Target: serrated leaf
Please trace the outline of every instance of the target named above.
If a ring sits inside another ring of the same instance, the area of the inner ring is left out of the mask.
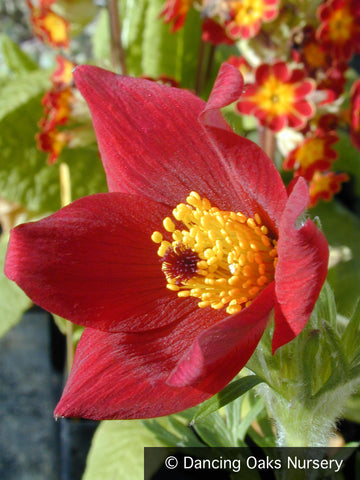
[[[16,42],[13,42],[7,35],[3,34],[0,37],[0,47],[2,51],[4,60],[9,70],[14,73],[21,74],[33,71],[38,69],[38,65],[25,53],[21,49]]]
[[[193,419],[193,423],[218,410],[245,393],[255,386],[263,381],[261,378],[255,375],[249,375],[249,376],[241,378],[232,382],[228,385],[220,392],[202,404],[197,411]]]
[[[9,237],[2,234],[0,238],[0,337],[2,337],[5,333],[16,325],[21,319],[23,314],[31,305],[31,301],[25,294],[16,284],[5,277],[4,270],[4,261]]]
[[[16,110],[44,92],[50,85],[49,72],[44,70],[37,70],[28,73],[27,75],[16,78],[9,77],[7,83],[3,85],[0,100],[0,121],[3,121],[7,115]],[[16,138],[19,139],[19,129],[18,134]],[[23,122],[20,122],[19,127]]]
[[[85,471],[81,480],[142,480],[144,471],[143,452],[144,447],[156,447],[164,445],[148,430],[144,427],[140,421],[136,420],[126,421],[102,421],[95,433],[87,459]]]

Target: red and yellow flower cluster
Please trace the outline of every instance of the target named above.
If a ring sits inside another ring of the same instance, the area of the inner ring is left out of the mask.
[[[256,36],[260,31],[263,23],[272,21],[277,17],[279,0],[227,0],[219,2],[211,2],[207,0],[203,0],[200,2],[196,2],[196,6],[201,10],[201,15],[203,19],[203,40],[215,44],[225,43],[230,44],[241,38],[246,39]],[[171,31],[175,32],[182,27],[186,19],[189,9],[195,4],[195,0],[167,0],[161,13],[161,15],[166,23],[172,23]]]
[[[67,131],[59,130],[58,126],[64,126],[68,121],[71,115],[73,102],[76,102],[73,91],[72,69],[74,68],[74,64],[63,57],[57,56],[57,68],[51,77],[52,88],[46,92],[42,100],[42,104],[44,108],[44,116],[38,123],[40,131],[36,136],[37,146],[40,150],[48,153],[48,164],[52,164],[56,162],[62,150],[69,142],[71,138],[71,134]]]
[[[243,93],[236,105],[236,112],[256,116],[262,126],[267,127],[276,132],[287,126],[299,129],[305,127],[307,120],[315,114],[315,107],[309,99],[309,95],[315,88],[315,84],[313,80],[306,78],[303,70],[299,68],[290,69],[285,62],[277,62],[272,65],[268,64],[263,64],[258,67],[255,72],[255,83],[250,83],[245,85]]]
[[[360,149],[360,87],[358,81],[351,91],[350,109],[343,108],[346,76],[352,56],[360,52],[360,4],[358,0],[323,0],[315,13],[307,11],[303,5],[284,2],[279,11],[279,0],[226,0],[219,2],[204,0],[196,3],[192,0],[167,0],[161,14],[166,22],[172,23],[172,30],[176,31],[184,24],[189,8],[194,7],[201,11],[203,40],[213,44],[234,43],[240,39],[252,39],[253,55],[247,54],[237,66],[235,58],[229,61],[239,68],[245,79],[244,91],[235,107],[236,113],[256,116],[260,126],[269,129],[276,135],[286,128],[295,129],[298,133],[297,144],[285,152],[284,169],[293,170],[295,177],[304,176],[309,183],[311,195],[310,205],[315,205],[320,198],[327,200],[340,190],[342,182],[347,181],[349,176],[330,171],[338,155],[334,147],[338,140],[337,126],[349,128],[352,141],[356,147]],[[281,35],[275,27],[265,28],[263,24],[275,20],[280,14],[289,28],[290,48],[281,44]],[[330,113],[334,121],[326,123]]]
[[[63,48],[68,49],[70,41],[69,34],[69,23],[66,19],[59,15],[51,8],[55,1],[56,0],[38,0],[37,4],[30,0],[26,0],[28,6],[30,10],[30,21],[34,34],[42,41],[46,44],[54,48]]]

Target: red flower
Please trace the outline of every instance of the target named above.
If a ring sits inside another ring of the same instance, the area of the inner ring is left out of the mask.
[[[232,45],[236,42],[228,36],[226,30],[224,26],[211,18],[205,18],[202,24],[202,41],[211,43],[213,45],[218,45],[223,44]]]
[[[286,170],[295,170],[294,176],[301,176],[310,181],[316,171],[324,171],[329,169],[338,156],[338,153],[331,146],[339,140],[338,135],[333,131],[324,132],[320,129],[311,136],[307,138],[296,148],[292,151],[283,163],[283,168]]]
[[[335,57],[335,62],[342,59],[349,60],[354,52],[360,52],[360,4],[358,0],[328,0],[321,4],[318,10],[318,15],[321,23],[317,31],[317,37],[322,43],[325,48]]]
[[[54,1],[40,1],[39,6],[38,7],[34,6],[32,0],[26,0],[28,6],[30,10],[30,20],[34,34],[46,44],[55,48],[68,48],[70,40],[69,35],[69,23],[62,17],[52,11],[50,7]]]
[[[313,176],[309,184],[309,190],[310,198],[309,207],[312,207],[316,205],[320,199],[326,201],[330,201],[336,193],[338,193],[341,189],[341,184],[345,182],[349,181],[349,176],[345,173],[336,174],[335,172],[330,172],[322,173],[317,170]]]
[[[72,85],[73,81],[72,72],[75,66],[75,64],[59,54],[56,58],[57,67],[50,77],[53,86],[64,88],[68,86]]]
[[[314,114],[314,107],[311,102],[306,99],[306,96],[314,90],[315,85],[312,79],[304,78],[303,70],[298,69],[290,70],[285,62],[278,62],[273,65],[265,64],[260,65],[256,70],[255,75],[256,84],[249,84],[245,85],[243,94],[236,106],[237,112],[255,115],[259,120],[261,125],[266,126],[276,132],[287,126],[293,127],[298,129],[304,127],[308,118]]]
[[[236,39],[241,38],[247,39],[256,36],[259,32],[261,28],[262,22],[269,22],[275,19],[278,14],[278,6],[279,0],[229,0],[231,20],[227,24],[227,31],[229,36]]]
[[[58,131],[55,127],[51,129],[47,130],[46,129],[37,133],[35,137],[38,150],[49,153],[47,160],[48,165],[52,165],[57,161],[60,154],[64,147],[69,144],[70,138],[70,133],[62,131]]]
[[[160,14],[163,18],[165,23],[172,23],[171,32],[175,32],[179,30],[184,24],[189,10],[195,0],[167,0]]]
[[[95,67],[81,66],[74,72],[75,80],[91,110],[110,192],[82,198],[42,221],[21,225],[12,231],[5,267],[7,276],[17,282],[38,305],[87,327],[79,343],[72,372],[54,414],[95,418],[136,418],[166,415],[198,404],[223,388],[244,366],[254,350],[268,322],[270,311],[275,308],[274,350],[297,336],[307,322],[326,276],[328,251],[326,239],[310,219],[298,225],[298,220],[309,200],[305,179],[299,178],[289,196],[275,166],[254,143],[233,133],[220,114],[220,108],[233,102],[241,94],[242,82],[238,70],[224,64],[207,105],[188,91],[172,88],[145,80],[119,76]]]

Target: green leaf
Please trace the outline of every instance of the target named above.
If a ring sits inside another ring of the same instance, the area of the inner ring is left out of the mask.
[[[246,415],[236,427],[236,435],[238,439],[244,441],[246,434],[252,423],[256,420],[258,416],[262,411],[265,407],[264,399],[260,397],[256,399],[256,400]]]
[[[211,447],[234,447],[234,441],[233,436],[231,431],[228,427],[224,419],[218,412],[215,412],[210,415],[204,420],[193,424],[193,427],[198,435],[205,444]]]
[[[26,105],[33,99],[44,93],[46,89],[50,87],[49,72],[45,70],[37,70],[28,73],[27,75],[16,78],[9,77],[7,83],[3,85],[0,100],[0,120],[1,122],[5,120],[6,116]],[[21,122],[16,125],[17,129],[16,138],[18,141],[20,130],[27,119],[26,116]],[[40,117],[36,118],[37,123]]]
[[[346,327],[342,337],[342,341],[348,359],[351,361],[356,354],[359,350],[359,344],[358,337],[359,339],[360,317],[360,297],[356,304],[355,310],[350,319]]]
[[[23,314],[31,305],[31,301],[19,287],[13,282],[5,277],[4,270],[4,262],[8,241],[8,237],[3,234],[0,237],[0,337],[2,337],[5,333],[16,325],[21,319]]]
[[[105,68],[111,68],[111,63],[110,56],[111,58],[110,47],[110,33],[109,24],[110,26],[109,16],[107,8],[101,8],[98,17],[94,31],[94,33],[91,38],[92,42],[92,48],[95,61],[96,60],[97,64],[102,66]]]
[[[249,375],[249,376],[241,378],[232,382],[228,385],[220,392],[202,404],[195,414],[193,420],[195,422],[218,410],[242,395],[255,386],[263,381],[261,378],[255,375]]]
[[[352,176],[354,183],[354,190],[356,195],[360,198],[360,157],[359,152],[352,143],[349,134],[344,132],[339,132],[339,136],[340,138],[339,142],[335,144],[334,148],[338,151],[339,155],[339,159],[336,161],[335,166],[336,170],[339,171],[345,172]]]
[[[345,316],[354,310],[356,302],[360,294],[360,219],[334,201],[329,203],[321,203],[312,210],[313,215],[318,215],[321,221],[322,229],[328,241],[329,245],[340,247],[346,245],[351,250],[351,259],[347,261],[341,261],[329,270],[327,279],[334,292],[337,308],[339,313]]]
[[[200,15],[196,12],[189,12],[187,20],[183,28],[177,32],[172,34],[170,32],[170,26],[164,23],[163,19],[158,17],[164,4],[163,0],[149,0],[146,9],[144,27],[142,41],[142,73],[149,76],[156,78],[162,75],[167,75],[176,79],[180,82],[182,87],[190,88],[194,88],[195,84],[196,73],[201,34],[200,23]]]
[[[95,433],[87,459],[86,468],[81,480],[139,480],[143,478],[144,463],[143,462],[143,455],[144,447],[157,447],[163,445],[150,431],[143,426],[141,422],[137,420],[124,421],[112,421],[102,421]]]
[[[12,98],[11,102],[11,110],[1,117],[2,110],[0,108],[0,127],[1,131],[0,142],[0,190],[3,197],[10,201],[26,206],[28,210],[41,213],[48,213],[60,209],[59,168],[58,163],[50,166],[46,162],[46,155],[36,148],[35,135],[38,130],[37,123],[42,116],[41,95],[37,95],[21,103]],[[72,198],[75,199],[89,194],[106,191],[106,180],[98,152],[96,147],[84,147],[73,149],[65,149],[59,159],[68,163],[70,169]],[[23,83],[16,81],[17,89]],[[16,89],[10,94],[14,97]]]
[[[191,427],[189,425],[188,419],[184,417],[182,413],[175,415],[156,419],[144,420],[143,422],[144,426],[150,430],[165,446],[187,447],[203,447],[204,445],[198,438]]]
[[[26,54],[21,50],[17,43],[13,42],[7,35],[3,34],[0,37],[0,47],[2,51],[5,63],[10,71],[19,74],[30,72],[38,69],[38,65]]]

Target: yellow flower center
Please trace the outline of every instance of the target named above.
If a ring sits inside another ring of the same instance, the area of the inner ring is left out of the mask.
[[[253,100],[272,116],[287,114],[291,112],[294,101],[294,88],[292,85],[284,83],[278,80],[274,75],[270,75],[268,79],[259,88],[253,99]]]
[[[265,10],[265,6],[263,0],[242,0],[234,3],[233,7],[236,13],[235,16],[235,22],[240,25],[252,25],[257,21],[262,19]]]
[[[49,11],[43,20],[43,26],[44,30],[48,33],[50,40],[56,44],[67,41],[68,37],[68,31],[67,22],[61,17],[57,15],[50,11]]]
[[[166,217],[162,223],[170,241],[165,239],[162,233],[155,231],[151,237],[154,242],[159,244],[158,254],[161,258],[163,271],[167,281],[167,288],[177,293],[178,297],[194,297],[199,299],[199,308],[210,307],[217,309],[226,308],[227,313],[234,314],[249,306],[253,299],[273,280],[277,259],[276,240],[272,238],[266,226],[262,224],[260,216],[256,213],[253,218],[248,218],[240,212],[222,211],[211,205],[208,199],[200,197],[198,193],[192,191],[186,200],[187,204],[179,203],[172,212],[175,220],[183,224],[181,231],[170,217]]]
[[[319,138],[313,138],[304,144],[297,152],[296,157],[298,164],[303,167],[307,167],[316,161],[325,158],[325,143],[323,139]]]
[[[321,50],[317,44],[312,42],[304,46],[304,55],[307,62],[312,68],[316,68],[321,67],[326,65],[326,57],[325,53]]]

